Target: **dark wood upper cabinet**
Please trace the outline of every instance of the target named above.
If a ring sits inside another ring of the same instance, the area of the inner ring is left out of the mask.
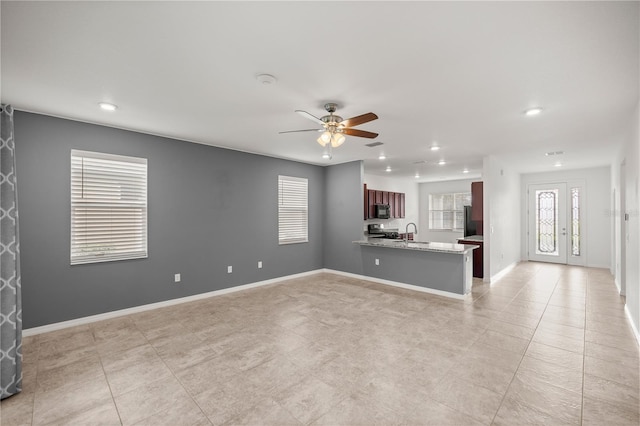
[[[483,182],[472,182],[471,187],[472,204],[471,213],[471,220],[476,221],[483,221]]]
[[[369,203],[368,199],[369,199],[368,193],[367,186],[368,185],[364,184],[363,195],[363,212],[364,220],[368,219],[369,211]]]
[[[388,192],[388,202],[390,209],[390,218],[396,218],[396,210],[394,193],[392,192]]]
[[[405,194],[393,192],[369,189],[365,183],[364,185],[364,199],[363,201],[364,219],[375,219],[375,204],[388,204],[390,207],[390,218],[405,218]]]
[[[376,190],[375,193],[375,204],[382,204],[383,202],[383,191],[380,191]]]
[[[368,201],[367,199],[368,205],[368,210],[365,210],[366,219],[370,219],[375,217],[376,191],[374,190],[369,189],[367,190],[368,196]]]

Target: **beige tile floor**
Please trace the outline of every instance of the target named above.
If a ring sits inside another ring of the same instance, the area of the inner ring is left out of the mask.
[[[1,402],[1,425],[131,425],[207,425],[211,424],[334,425],[480,425],[555,424],[614,425],[639,425],[638,345],[625,318],[623,299],[618,296],[610,274],[605,270],[523,262],[492,286],[477,281],[466,301],[450,299],[330,274],[321,274],[268,286],[26,338],[24,342],[24,392]]]

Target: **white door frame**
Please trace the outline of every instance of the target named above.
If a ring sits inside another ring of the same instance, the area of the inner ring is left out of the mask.
[[[620,257],[618,261],[620,264],[620,294],[626,297],[626,252],[627,244],[629,240],[627,222],[629,217],[626,210],[626,161],[623,161],[620,166],[620,190],[618,195],[620,202],[620,211],[618,212],[620,219]]]

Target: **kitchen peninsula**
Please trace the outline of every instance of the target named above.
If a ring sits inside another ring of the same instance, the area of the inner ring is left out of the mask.
[[[448,296],[461,298],[471,290],[473,276],[472,263],[472,251],[479,247],[475,245],[428,242],[420,242],[374,238],[367,239],[353,242],[361,246],[363,269],[365,275],[406,285],[424,288],[426,292],[443,293]]]

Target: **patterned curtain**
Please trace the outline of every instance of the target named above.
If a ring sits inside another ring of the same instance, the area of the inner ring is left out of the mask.
[[[22,332],[22,313],[18,232],[18,211],[15,168],[15,149],[13,127],[13,108],[9,105],[0,105],[0,225],[0,329],[0,400],[22,391],[22,356],[21,352]]]

